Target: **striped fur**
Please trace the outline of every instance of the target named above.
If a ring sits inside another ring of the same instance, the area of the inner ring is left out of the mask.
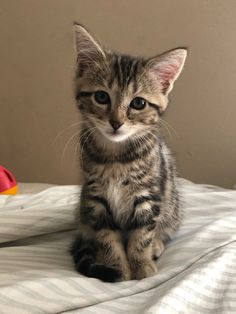
[[[76,25],[76,45],[78,52],[78,64],[76,79],[76,98],[83,120],[81,135],[81,162],[84,174],[84,182],[82,190],[80,206],[77,212],[78,236],[71,249],[76,269],[87,276],[98,278],[105,281],[113,281],[135,279],[140,279],[153,275],[157,270],[154,260],[161,254],[164,248],[163,242],[168,239],[178,227],[180,222],[180,215],[178,203],[178,194],[175,181],[175,165],[170,152],[159,134],[160,114],[164,112],[167,104],[167,96],[171,89],[182,68],[186,55],[186,51],[182,49],[174,50],[150,60],[107,52],[100,46],[82,26]],[[142,99],[143,108],[139,110],[130,103],[138,97]],[[106,99],[106,104],[100,103],[100,96]],[[114,125],[119,125],[118,129],[114,129]],[[96,91],[103,91],[102,96]]]

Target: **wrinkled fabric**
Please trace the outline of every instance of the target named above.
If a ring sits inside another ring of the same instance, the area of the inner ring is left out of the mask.
[[[181,227],[172,240],[168,243],[167,248],[157,262],[159,271],[155,276],[138,281],[131,281],[116,283],[104,283],[96,279],[84,277],[75,272],[68,249],[75,233],[74,213],[80,193],[80,187],[74,186],[59,186],[47,187],[44,191],[27,194],[21,194],[14,196],[0,195],[0,314],[88,313],[121,313],[125,314],[158,313],[165,314],[178,313],[195,314],[204,313],[236,313],[236,191],[205,185],[198,185],[179,178],[182,205],[184,216]]]

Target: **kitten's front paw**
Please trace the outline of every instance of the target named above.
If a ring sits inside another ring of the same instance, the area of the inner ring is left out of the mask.
[[[121,270],[122,276],[121,281],[127,281],[132,279],[132,275],[131,270],[128,264],[124,266],[123,266]]]
[[[126,272],[122,274],[122,278],[121,281],[127,281],[132,279],[131,274],[131,272]]]
[[[153,257],[154,260],[157,260],[163,252],[165,248],[165,247],[162,241],[158,239],[153,239],[152,243]]]
[[[133,279],[141,280],[141,279],[153,276],[156,272],[157,274],[157,268],[156,264],[152,261],[145,261],[142,263],[140,263],[140,265],[134,269],[133,270]]]

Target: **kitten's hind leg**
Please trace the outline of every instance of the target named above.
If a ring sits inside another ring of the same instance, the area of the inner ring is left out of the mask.
[[[154,238],[153,237],[152,246],[152,252],[153,260],[157,260],[161,255],[165,249],[165,247],[163,243],[164,242],[158,239]]]

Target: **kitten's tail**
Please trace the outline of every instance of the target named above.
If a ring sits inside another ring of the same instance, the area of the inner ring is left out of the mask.
[[[78,236],[73,243],[70,250],[71,255],[72,255],[75,267],[78,272],[88,277],[96,278],[106,282],[115,282],[120,280],[122,276],[121,272],[117,269],[100,263],[96,263],[97,246],[95,241],[82,238],[81,236]]]

